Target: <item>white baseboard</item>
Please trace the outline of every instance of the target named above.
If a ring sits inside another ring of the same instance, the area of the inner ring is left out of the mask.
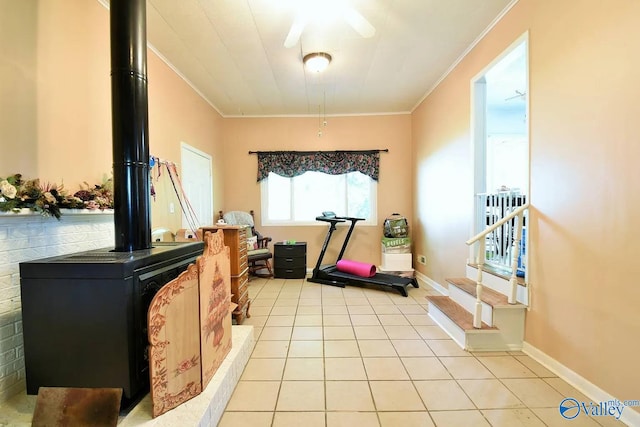
[[[416,270],[415,274],[417,279],[424,282],[425,283],[441,294],[445,296],[449,296],[449,292],[448,289],[444,287],[432,279],[422,273]]]
[[[583,394],[589,398],[595,403],[613,400],[624,400],[613,396],[588,380],[537,348],[524,341],[522,351],[528,355],[564,380]],[[631,408],[625,408],[619,420],[630,426],[640,426],[640,412]],[[628,396],[627,398],[635,399],[639,396]]]

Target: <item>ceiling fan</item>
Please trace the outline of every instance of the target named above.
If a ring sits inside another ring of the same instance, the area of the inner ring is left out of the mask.
[[[330,20],[343,19],[359,34],[366,39],[374,36],[376,31],[374,27],[357,11],[352,7],[344,4],[344,0],[333,0],[329,1],[315,0],[300,1],[294,21],[284,42],[284,47],[289,48],[293,47],[299,42],[301,35],[309,21],[317,19],[332,19]]]
[[[515,99],[522,99],[524,100],[526,96],[526,92],[522,92],[518,90],[515,90],[516,95],[514,95],[510,97],[505,98],[505,101],[507,101]]]

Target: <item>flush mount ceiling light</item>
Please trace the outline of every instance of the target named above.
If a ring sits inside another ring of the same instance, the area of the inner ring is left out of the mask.
[[[303,62],[305,67],[308,71],[318,73],[324,71],[328,66],[331,61],[332,57],[328,53],[322,52],[316,52],[307,54],[303,58]]]

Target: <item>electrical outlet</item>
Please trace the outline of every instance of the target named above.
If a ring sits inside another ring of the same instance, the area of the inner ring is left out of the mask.
[[[417,258],[418,263],[425,265],[426,265],[426,256],[422,255],[418,255]]]

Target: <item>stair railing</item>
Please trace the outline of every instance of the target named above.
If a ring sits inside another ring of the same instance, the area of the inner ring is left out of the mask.
[[[519,249],[521,244],[524,213],[529,207],[529,203],[527,202],[470,239],[465,242],[468,246],[478,242],[479,246],[476,261],[478,272],[476,282],[477,282],[476,291],[477,294],[473,320],[473,324],[474,328],[481,328],[482,322],[481,318],[482,312],[482,305],[481,298],[483,287],[483,267],[485,263],[486,248],[485,247],[487,235],[493,232],[498,228],[517,217],[517,224],[515,228],[515,235],[513,239],[511,271],[510,284],[510,291],[508,297],[508,304],[516,304],[517,290],[517,275],[518,257],[520,253]]]
[[[526,195],[520,193],[518,189],[499,191],[492,193],[480,193],[476,195],[476,230],[481,230],[499,220],[526,202]],[[496,229],[486,236],[485,259],[485,265],[507,272],[511,272],[513,239],[515,235],[514,225],[514,221],[510,221]]]

